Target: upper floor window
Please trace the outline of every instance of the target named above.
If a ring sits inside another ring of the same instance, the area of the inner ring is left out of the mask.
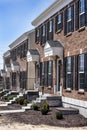
[[[68,57],[67,60],[67,73],[70,72],[71,72],[71,57]]]
[[[71,12],[71,7],[69,7],[68,10],[68,19],[66,20],[71,21],[72,18],[71,15],[72,17]]]
[[[49,63],[48,74],[51,75],[52,71],[52,61],[49,61]]]
[[[85,11],[85,0],[80,0],[80,14],[84,13]]]
[[[84,72],[84,54],[80,54],[82,55],[79,55],[79,72]]]
[[[45,36],[45,31],[46,29],[44,24],[43,29],[43,36]]]
[[[59,14],[58,17],[58,24],[62,23],[61,22],[61,17],[62,19],[61,14]]]
[[[52,32],[52,24],[53,24],[52,20],[48,23],[50,24],[49,27],[49,32]]]
[[[39,37],[39,28],[37,31],[37,37]]]

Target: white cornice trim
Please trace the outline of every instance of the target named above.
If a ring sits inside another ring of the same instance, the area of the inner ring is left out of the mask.
[[[67,5],[72,1],[74,0],[57,0],[51,5],[43,12],[33,21],[32,20],[32,25],[36,27],[38,26],[48,19],[53,15],[59,11]]]
[[[27,40],[30,34],[36,30],[33,30],[35,29],[31,30],[27,32],[26,32],[23,34],[12,43],[9,45],[10,49],[12,49],[19,45],[20,44],[24,41]]]
[[[7,51],[3,54],[3,57],[7,57],[10,56],[10,51],[9,50]]]

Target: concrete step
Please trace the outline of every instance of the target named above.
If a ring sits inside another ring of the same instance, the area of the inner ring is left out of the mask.
[[[75,114],[79,114],[79,110],[78,109],[70,108],[58,107],[60,108],[56,108],[56,110],[62,112],[63,115],[68,115]]]
[[[16,113],[25,112],[25,110],[23,109],[19,109],[21,110],[6,110],[0,111],[0,114],[12,113]]]
[[[31,108],[31,106],[24,106],[23,105],[22,110],[30,110]]]

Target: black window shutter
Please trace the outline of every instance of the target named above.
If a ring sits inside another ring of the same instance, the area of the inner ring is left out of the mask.
[[[72,10],[71,9],[72,13],[71,11],[72,16],[72,24],[71,29],[72,27],[72,33],[74,30],[74,5],[73,4],[71,8]]]
[[[85,24],[87,27],[87,0],[85,0]]]
[[[37,29],[35,29],[35,44],[37,41]]]
[[[44,71],[45,75],[45,85],[47,88],[48,82],[47,84],[48,79],[47,75],[48,69],[48,62],[46,60],[45,65],[45,71],[44,69],[45,73]]]
[[[71,89],[73,89],[73,69],[74,57],[72,55],[71,60]]]
[[[40,85],[42,85],[42,63],[40,63]]]
[[[75,90],[78,90],[78,55],[76,55],[75,58]]]
[[[46,27],[46,40],[49,40],[49,22],[47,22]]]
[[[64,12],[64,35],[68,34],[67,33],[67,8]]]
[[[58,16],[56,16],[55,19],[55,34],[57,31],[57,21],[58,17],[57,19]]]
[[[63,11],[61,14],[61,31],[63,28]]]
[[[84,54],[84,65],[85,77],[85,81],[84,90],[87,90],[87,54]]]
[[[79,2],[78,0],[75,4],[75,29],[78,30],[79,28]]]
[[[66,88],[66,60],[68,59],[64,58],[63,61],[63,86],[65,90]]]
[[[41,28],[39,28],[39,42],[41,45]]]

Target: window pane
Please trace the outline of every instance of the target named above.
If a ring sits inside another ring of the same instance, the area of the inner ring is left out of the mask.
[[[71,19],[71,8],[72,7],[68,8],[68,21],[72,20]]]
[[[84,0],[80,0],[80,13],[86,12],[85,11],[85,1]]]
[[[39,37],[39,28],[37,31],[37,37]]]
[[[80,55],[79,56],[79,71],[84,71],[84,54]]]
[[[59,14],[58,17],[58,24],[62,23],[61,22],[61,14]]]
[[[44,61],[42,64],[42,75],[44,75]]]
[[[71,57],[68,57],[67,60],[67,72],[71,72]]]
[[[49,63],[48,74],[51,74],[52,72],[52,61],[49,61]]]
[[[45,24],[43,27],[43,36],[45,36]]]
[[[50,24],[49,32],[52,32],[52,21],[51,19]]]

